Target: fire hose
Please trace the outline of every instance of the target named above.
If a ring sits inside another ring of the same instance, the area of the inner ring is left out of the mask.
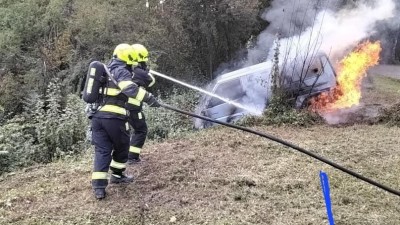
[[[185,111],[163,103],[160,103],[161,107],[186,115],[204,120],[222,125],[239,130],[257,135],[268,139],[298,151],[320,161],[354,177],[370,184],[386,191],[395,195],[400,196],[400,191],[391,188],[375,181],[369,178],[363,176],[336,163],[320,156],[305,149],[283,140],[268,134],[263,133],[244,127],[215,120],[211,118],[199,115]]]

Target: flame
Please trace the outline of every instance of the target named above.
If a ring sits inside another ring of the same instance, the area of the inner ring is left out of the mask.
[[[375,42],[366,41],[360,44],[350,53],[346,57],[340,61],[338,68],[337,85],[330,93],[324,93],[311,100],[311,109],[318,112],[332,112],[341,109],[345,109],[359,104],[362,96],[361,93],[361,84],[362,80],[366,75],[366,73],[369,68],[378,64],[380,57],[380,53],[382,49],[379,41]]]

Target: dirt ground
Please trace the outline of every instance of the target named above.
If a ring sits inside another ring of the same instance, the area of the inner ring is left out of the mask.
[[[103,201],[96,201],[93,197],[90,185],[92,148],[83,155],[46,165],[28,168],[0,177],[0,224],[214,224],[218,225],[229,224],[301,224],[314,225],[327,224],[326,211],[318,176],[321,170],[327,172],[330,179],[333,210],[336,224],[370,224],[395,225],[400,224],[400,197],[386,192],[295,151],[265,139],[245,133],[222,127],[213,128],[189,134],[179,139],[168,140],[162,143],[148,143],[144,151],[144,163],[129,168],[128,172],[136,175],[136,181],[129,185],[110,185],[107,190],[109,196]],[[383,125],[356,124],[337,126],[322,125],[305,128],[295,127],[254,127],[254,129],[272,134],[315,152],[363,175],[400,191],[400,128]],[[365,104],[388,104],[399,99],[400,82],[388,78],[371,77],[371,87],[366,87],[366,94],[363,100]]]

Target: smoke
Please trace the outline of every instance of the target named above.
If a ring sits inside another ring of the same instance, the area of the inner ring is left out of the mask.
[[[321,32],[322,40],[323,40],[321,48],[326,53],[331,50],[334,56],[343,55],[343,52],[359,43],[360,41],[373,35],[376,33],[376,26],[379,21],[387,21],[394,16],[395,5],[393,0],[378,0],[380,1],[375,1],[373,6],[362,4],[357,7],[358,8],[348,10],[348,9],[340,11],[336,14],[328,14],[326,18],[326,22],[323,22],[323,27]]]
[[[272,34],[277,33],[282,36],[280,52],[282,61],[285,56],[289,60],[298,57],[299,55],[308,56],[312,53],[319,52],[323,52],[328,55],[332,61],[342,58],[347,51],[355,46],[361,41],[376,34],[378,22],[386,21],[386,24],[392,25],[396,7],[393,0],[376,0],[369,2],[363,1],[355,5],[348,6],[339,10],[340,2],[336,1],[311,0],[303,2],[296,6],[296,1],[286,1],[278,0],[273,3],[279,3],[279,9],[267,10],[263,17],[264,18],[271,21],[271,25],[260,37],[257,45],[269,45],[265,42]],[[283,14],[281,18],[287,18],[282,20],[277,20],[278,14],[282,7],[288,7],[282,9]],[[248,64],[252,64],[253,54],[253,50],[250,50]],[[273,53],[269,50],[269,58],[270,58]]]
[[[361,109],[361,106],[356,106],[346,109],[341,109],[337,111],[333,112],[328,112],[323,114],[323,117],[327,123],[331,125],[347,123],[356,112],[360,109]]]

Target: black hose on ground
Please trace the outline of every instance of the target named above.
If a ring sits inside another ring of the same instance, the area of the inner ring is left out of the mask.
[[[340,165],[336,163],[322,157],[305,149],[283,140],[275,137],[271,135],[259,132],[248,128],[235,125],[215,120],[208,117],[203,116],[188,112],[182,110],[168,105],[167,104],[159,103],[162,107],[176,112],[207,121],[219,124],[236,129],[240,130],[260,136],[271,140],[296,150],[318,160],[329,165],[350,175],[366,182],[372,185],[391,193],[395,195],[400,196],[400,191],[391,188],[377,182],[369,178],[363,176]]]

